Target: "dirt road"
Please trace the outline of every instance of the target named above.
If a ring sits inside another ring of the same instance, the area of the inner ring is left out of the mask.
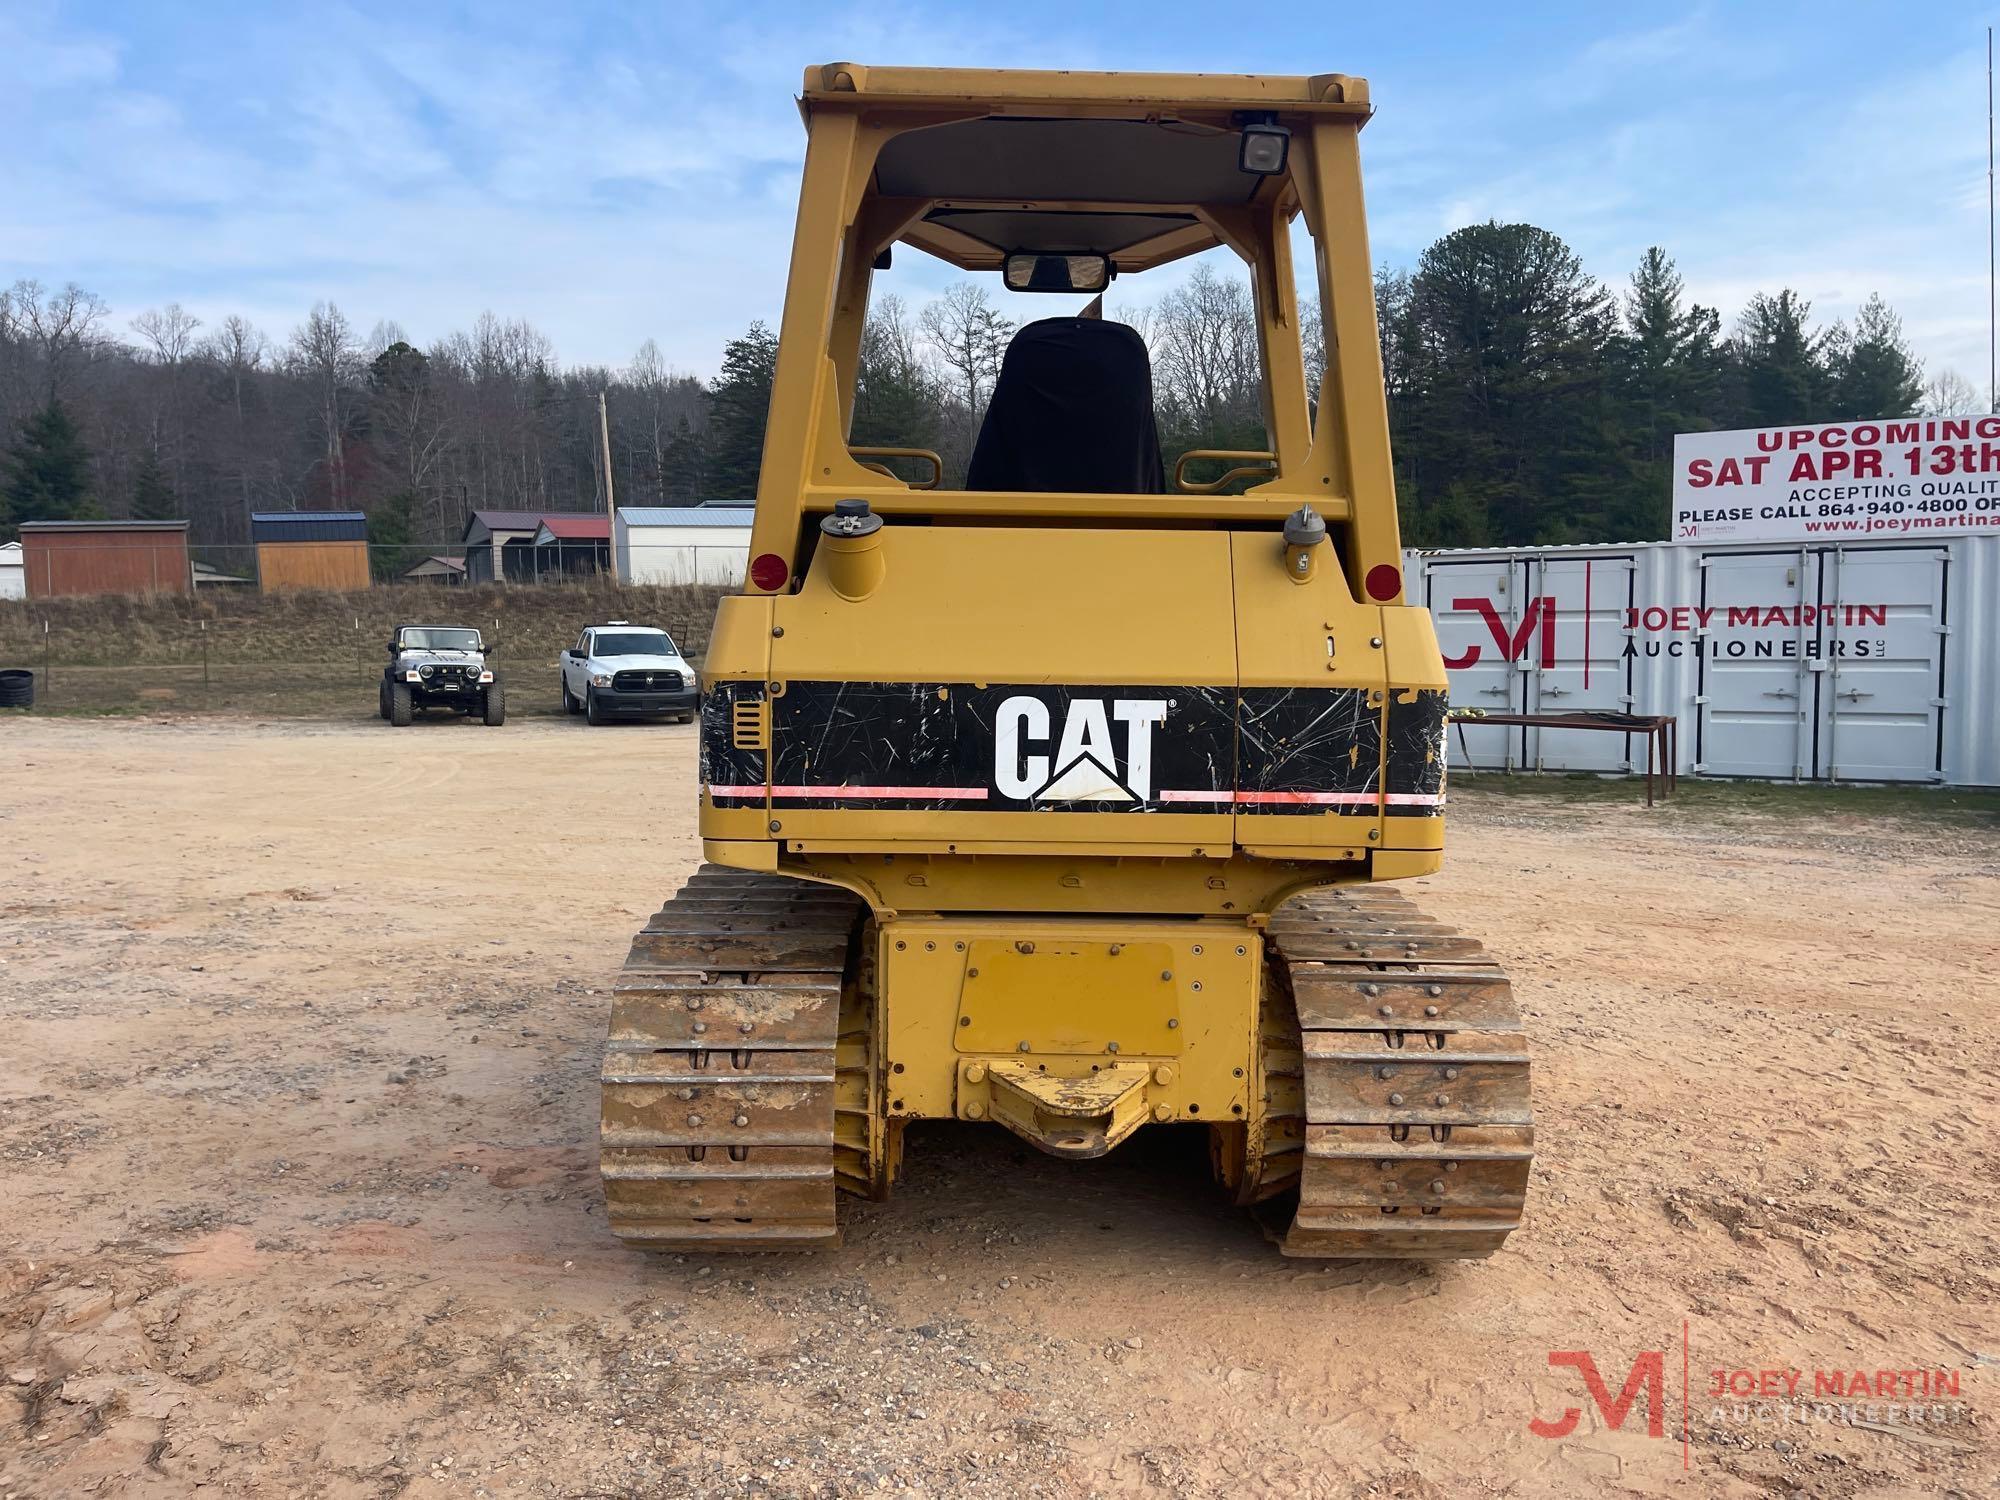
[[[1200,1135],[1149,1134],[1088,1169],[1040,1158],[992,1127],[913,1130],[905,1181],[889,1205],[848,1205],[845,1247],[816,1259],[649,1260],[607,1236],[594,1172],[595,1060],[613,971],[636,924],[694,864],[691,730],[441,723],[395,734],[371,721],[346,725],[0,723],[0,1494],[619,1494],[1872,1495],[1994,1492],[2000,1356],[1995,1162],[2000,829],[1906,818],[1733,816],[1460,794],[1448,871],[1415,893],[1509,964],[1534,1033],[1539,1152],[1527,1226],[1488,1263],[1326,1267],[1281,1259],[1209,1185]],[[1932,1395],[1814,1396],[1816,1379],[1927,1371]],[[1560,1351],[1589,1351],[1614,1403],[1638,1359],[1637,1400],[1615,1430]],[[1745,1371],[1793,1400],[1708,1396],[1713,1370]],[[1530,1431],[1570,1407],[1580,1415],[1564,1437]]]

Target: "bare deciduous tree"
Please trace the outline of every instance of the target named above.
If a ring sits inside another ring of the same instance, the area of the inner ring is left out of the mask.
[[[361,353],[363,359],[371,363],[396,344],[407,344],[407,337],[401,325],[393,319],[383,319],[377,321],[362,346]]]
[[[636,493],[653,504],[668,504],[688,490],[687,449],[706,426],[707,400],[705,388],[695,376],[675,371],[663,361],[656,342],[644,340],[619,383],[630,389],[628,397],[612,400],[614,446],[628,455],[626,467],[645,475],[646,485]]]
[[[226,450],[224,461],[232,470],[240,506],[243,541],[250,539],[248,516],[255,507],[253,496],[253,472],[257,466],[251,443],[246,402],[252,381],[261,369],[269,346],[265,335],[239,314],[228,315],[200,349],[201,356],[220,376],[221,388],[228,392],[229,434],[227,442],[218,446]]]
[[[195,349],[195,331],[200,325],[200,320],[188,313],[177,303],[171,303],[161,310],[147,310],[131,320],[130,326],[146,340],[157,360],[170,369],[177,369]]]
[[[45,379],[41,396],[44,405],[62,400],[69,383],[98,351],[102,341],[95,328],[109,312],[102,300],[72,281],[56,292],[47,292],[37,280],[17,280],[10,292],[11,319],[38,358]]]
[[[946,369],[953,408],[944,445],[948,471],[962,475],[968,463],[990,393],[1015,326],[988,302],[984,289],[975,283],[963,281],[950,284],[941,295],[923,307],[916,323],[934,356]]]
[[[186,421],[185,366],[196,348],[195,332],[201,322],[176,303],[171,303],[161,310],[149,309],[131,320],[130,326],[150,345],[151,358],[166,370],[165,381],[151,417],[150,444],[154,461],[166,467],[175,496],[184,491],[186,479],[184,460]]]
[[[317,418],[324,437],[327,493],[335,509],[348,502],[345,456],[347,418],[352,408],[351,390],[358,374],[358,359],[351,326],[335,304],[320,301],[314,305],[305,323],[295,329],[288,353],[292,369],[310,388]]]
[[[1955,416],[1977,414],[1987,412],[1987,398],[1977,391],[1968,379],[1954,369],[1943,369],[1926,381],[1921,408],[1924,414],[1932,416]]]
[[[1222,278],[1206,263],[1197,264],[1186,281],[1159,302],[1154,319],[1152,350],[1161,404],[1176,409],[1194,429],[1219,433],[1261,413],[1261,377],[1256,319],[1249,289],[1242,280]]]
[[[950,284],[940,296],[924,306],[918,321],[923,334],[953,377],[956,394],[976,423],[998,372],[1015,325],[988,302],[984,289],[975,283],[962,281]]]

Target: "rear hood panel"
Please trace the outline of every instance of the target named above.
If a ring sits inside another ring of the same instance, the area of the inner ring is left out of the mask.
[[[714,809],[767,810],[772,834],[825,847],[903,841],[1229,847],[1251,822],[1267,844],[1365,847],[1382,814],[1386,704],[1384,653],[1367,645],[1383,611],[1351,601],[1337,575],[1297,586],[1282,574],[1275,536],[1207,531],[938,527],[884,528],[882,584],[862,601],[839,598],[811,569],[799,594],[773,600],[765,679],[731,678],[731,664],[711,659],[712,692],[704,714],[703,771]],[[1243,639],[1284,639],[1283,659],[1246,674],[1238,668]],[[1352,643],[1332,660],[1328,636]],[[1260,620],[1242,630],[1246,607]]]

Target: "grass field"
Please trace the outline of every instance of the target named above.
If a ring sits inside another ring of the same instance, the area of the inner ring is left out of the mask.
[[[693,661],[703,653],[719,589],[627,587],[596,581],[528,587],[387,587],[352,593],[303,593],[268,596],[249,591],[149,597],[119,596],[0,602],[0,666],[37,671],[36,713],[124,715],[162,711],[319,717],[374,714],[374,688],[390,633],[398,623],[420,622],[474,625],[496,646],[495,663],[510,684],[511,712],[554,711],[556,659],[584,624],[616,618],[663,626]]]
[[[558,714],[557,658],[584,623],[618,618],[663,626],[698,665],[721,589],[628,587],[592,580],[527,587],[384,587],[351,594],[311,593],[265,596],[248,590],[150,599],[127,596],[0,602],[0,667],[30,667],[38,674],[35,714],[117,718],[166,713],[343,720],[372,718],[384,646],[394,625],[412,621],[472,624],[498,645],[495,662],[508,684],[510,717]],[[1986,823],[2000,817],[2000,791],[1922,786],[1837,787],[1682,778],[1676,798],[1657,809],[1665,820],[1756,814],[1911,816]],[[1633,780],[1583,775],[1458,772],[1452,793],[1613,805],[1639,797]]]
[[[1756,815],[1914,817],[1989,823],[2000,818],[2000,790],[1923,785],[1845,785],[1696,778],[1683,775],[1672,799],[1663,799],[1654,810],[1664,816],[1707,820],[1719,815]],[[1450,792],[1456,802],[1480,795],[1582,804],[1627,804],[1643,800],[1638,778],[1607,778],[1589,774],[1454,772]]]

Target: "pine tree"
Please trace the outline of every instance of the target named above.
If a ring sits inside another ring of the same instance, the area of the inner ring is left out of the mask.
[[[1607,527],[1616,535],[1634,540],[1665,537],[1668,522],[1670,462],[1675,435],[1714,427],[1724,362],[1718,347],[1720,320],[1714,309],[1684,305],[1685,284],[1672,260],[1657,246],[1644,253],[1623,303],[1623,328],[1614,348],[1620,399],[1614,442],[1622,457],[1622,472],[1608,501]]]
[[[1871,295],[1859,312],[1832,379],[1832,420],[1852,420],[1909,415],[1918,409],[1924,397],[1923,368],[1904,340],[1900,318],[1876,295]]]
[[[754,322],[744,336],[726,343],[720,374],[710,387],[711,405],[705,473],[707,484],[705,500],[749,503],[755,498],[778,349],[778,338],[763,322]]]
[[[1774,296],[1754,294],[1742,317],[1734,344],[1741,378],[1741,410],[1737,420],[1743,426],[1768,427],[1814,423],[1828,419],[1832,382],[1828,355],[1838,348],[1842,335],[1837,330],[1816,334],[1808,325],[1811,303],[1788,288]]]
[[[678,506],[701,504],[705,493],[707,454],[703,439],[687,416],[683,415],[663,448],[659,468],[663,478],[663,501]]]
[[[130,513],[134,520],[167,520],[180,519],[180,503],[172,487],[170,477],[153,449],[147,448],[142,451],[135,474]]]
[[[870,308],[860,348],[850,440],[855,445],[914,447],[934,450],[939,448],[944,424],[944,400],[939,381],[927,369],[919,353],[916,332],[909,324],[899,298],[887,295]]]
[[[1615,318],[1609,293],[1591,279],[1563,240],[1536,226],[1495,222],[1455,231],[1424,251],[1393,337],[1408,413],[1403,428],[1405,474],[1417,474],[1412,514],[1444,533],[1423,540],[1444,546],[1462,540],[1454,530],[1481,516],[1492,541],[1507,544],[1577,540],[1595,531],[1615,486],[1618,464],[1607,407],[1607,365]],[[1396,288],[1385,285],[1377,294],[1395,300]]]
[[[6,521],[6,534],[11,538],[19,524],[35,521],[88,518],[97,514],[87,495],[87,454],[77,429],[60,401],[53,401],[27,418],[18,437],[5,456],[4,478],[0,478],[0,517]]]
[[[371,568],[377,580],[394,580],[419,560],[413,545],[419,497],[408,491],[400,491],[377,503],[368,516],[367,527]]]

